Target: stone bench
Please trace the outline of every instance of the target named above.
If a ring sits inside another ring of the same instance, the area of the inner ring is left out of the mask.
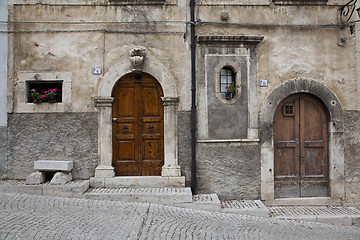
[[[37,160],[39,161],[34,161],[34,168],[35,172],[31,174],[27,177],[26,184],[31,185],[44,183],[46,179],[46,173],[50,173],[54,172],[55,173],[50,182],[50,184],[64,184],[72,180],[72,176],[70,171],[72,170],[73,166],[73,162],[71,161],[62,161],[42,160]]]

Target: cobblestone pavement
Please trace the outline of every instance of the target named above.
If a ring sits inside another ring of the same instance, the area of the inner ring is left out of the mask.
[[[360,239],[360,228],[339,226],[316,223],[282,220],[273,218],[254,217],[235,214],[210,212],[152,204],[69,198],[3,193],[0,197],[0,239],[247,239],[327,239]]]

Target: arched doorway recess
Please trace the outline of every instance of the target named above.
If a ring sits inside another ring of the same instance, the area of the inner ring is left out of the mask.
[[[164,124],[163,120],[164,112],[164,108],[162,100],[163,94],[162,88],[155,78],[146,73],[132,73],[124,76],[115,84],[112,94],[114,100],[112,109],[113,159],[112,163],[115,169],[115,176],[161,176],[162,167],[164,164]]]
[[[275,204],[305,204],[319,204],[323,205],[328,204],[339,204],[344,197],[345,193],[344,170],[344,140],[343,117],[343,112],[341,104],[339,100],[331,90],[317,81],[305,79],[293,79],[283,83],[273,90],[263,102],[260,113],[260,133],[261,155],[261,199],[270,205]],[[328,197],[311,197],[279,198],[275,197],[275,176],[274,129],[273,122],[276,110],[281,102],[288,97],[294,94],[301,94],[299,93],[310,94],[317,97],[322,103],[328,114],[328,185]]]
[[[328,192],[329,181],[328,174],[328,119],[326,110],[321,101],[309,94],[300,93],[292,95],[283,100],[278,106],[274,115],[274,170],[275,198],[294,197],[328,197]]]

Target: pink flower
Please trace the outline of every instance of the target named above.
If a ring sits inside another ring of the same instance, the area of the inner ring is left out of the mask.
[[[43,99],[46,97],[43,95],[41,95],[40,98]]]
[[[227,88],[228,92],[230,89],[231,88]]]
[[[58,89],[51,89],[48,91],[55,92],[56,93]]]
[[[44,94],[47,94],[48,92],[49,91],[44,91]]]
[[[36,92],[36,90],[35,89],[31,89],[31,92]]]

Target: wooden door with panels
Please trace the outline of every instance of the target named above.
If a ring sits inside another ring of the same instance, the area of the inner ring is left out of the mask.
[[[323,104],[316,98],[308,94],[296,94],[288,97],[279,104],[274,116],[274,172],[275,198],[298,197],[319,197],[328,196],[329,181],[328,172],[328,120],[327,113]]]
[[[113,147],[113,164],[116,176],[157,176],[161,175],[161,170],[164,163],[164,128],[163,118],[164,113],[163,104],[161,98],[163,95],[162,88],[155,78],[147,74],[143,73],[139,74],[132,73],[123,77],[115,84],[112,95],[114,99],[112,115]]]

